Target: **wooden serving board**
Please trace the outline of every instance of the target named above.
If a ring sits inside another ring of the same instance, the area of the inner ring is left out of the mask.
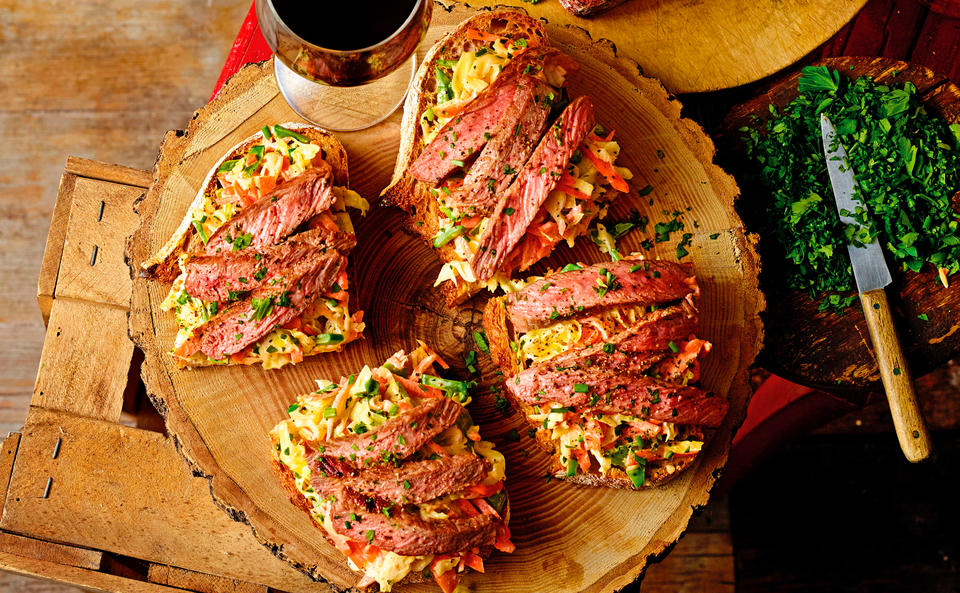
[[[527,0],[465,0],[472,7],[489,7],[504,5],[522,7],[530,14],[553,24],[584,29],[594,40],[608,40],[614,44],[619,55],[637,61],[645,75],[657,78],[671,91],[677,93],[708,92],[737,86],[758,80],[793,64],[825,42],[850,21],[865,4],[865,0],[628,0],[607,12],[588,18],[576,17],[564,9],[558,0],[541,0],[534,4]],[[446,5],[455,0],[440,0]]]
[[[774,373],[809,386],[835,391],[839,388],[851,391],[882,390],[878,368],[862,311],[858,301],[842,315],[818,311],[818,305],[807,294],[787,291],[773,272],[779,265],[765,253],[762,240],[760,246],[765,261],[762,285],[769,298],[766,319],[766,338],[759,362]],[[894,265],[890,266],[894,281],[888,292],[911,369],[918,377],[939,366],[960,351],[960,279],[953,275],[949,288],[943,287],[935,270],[928,263],[920,273],[904,272]],[[866,74],[884,83],[899,84],[909,81],[916,85],[924,103],[950,123],[960,122],[960,89],[945,78],[924,67],[886,58],[827,58],[815,64],[837,69],[843,76],[855,78]],[[797,97],[799,70],[777,81],[750,101],[734,107],[725,119],[723,144],[732,167],[742,151],[737,130],[743,126],[756,126],[756,121],[769,119],[769,104],[783,106]],[[929,321],[919,319],[918,314],[927,314]],[[746,187],[744,191],[764,191]]]
[[[169,436],[162,434],[163,421],[139,389],[140,357],[126,336],[131,279],[125,275],[124,248],[126,237],[141,224],[133,207],[153,180],[149,172],[68,156],[50,226],[38,284],[38,299],[47,328],[34,394],[23,428],[4,438],[0,454],[0,569],[105,593],[319,593],[330,590],[273,556],[254,536],[249,527],[225,514],[210,496],[209,480],[192,474]],[[733,553],[725,505],[721,504],[695,522],[668,559],[647,572],[642,593],[673,593],[678,589],[731,593],[733,585]]]
[[[545,479],[545,458],[525,435],[518,441],[509,438],[510,430],[524,427],[521,418],[495,411],[492,398],[482,390],[471,410],[484,432],[507,455],[515,554],[491,556],[486,574],[467,578],[470,586],[492,591],[615,591],[638,578],[651,555],[660,554],[681,535],[694,509],[703,505],[728,453],[733,428],[743,419],[750,390],[747,372],[761,341],[755,252],[732,208],[737,189],[732,179],[712,163],[714,145],[695,123],[680,118],[680,107],[657,81],[639,76],[635,63],[614,56],[609,44],[594,44],[581,31],[550,26],[551,41],[579,61],[583,68],[570,84],[572,94],[592,93],[598,105],[598,120],[616,131],[622,145],[621,160],[635,173],[634,192],[650,183],[654,189],[649,195],[624,197],[611,215],[624,218],[635,207],[659,222],[663,211],[681,210],[692,238],[691,256],[703,293],[701,300],[702,335],[716,345],[704,368],[704,385],[731,398],[731,412],[692,469],[663,488],[640,492],[585,489]],[[314,378],[338,378],[424,340],[460,369],[463,354],[474,347],[468,338],[479,326],[485,296],[448,310],[432,285],[441,264],[419,240],[402,232],[400,211],[375,206],[358,227],[358,247],[350,255],[355,269],[355,286],[367,323],[366,339],[348,346],[342,354],[314,357],[299,365],[269,372],[253,367],[219,367],[190,371],[178,371],[167,353],[173,343],[175,322],[157,307],[170,287],[134,277],[129,333],[145,355],[142,375],[148,392],[166,416],[167,428],[197,472],[210,477],[213,496],[234,518],[250,523],[259,539],[280,557],[337,589],[350,588],[357,578],[306,515],[289,503],[270,466],[271,449],[267,434],[297,394],[314,389]],[[266,124],[296,119],[277,91],[270,63],[245,67],[212,103],[200,110],[185,133],[169,133],[162,144],[153,186],[137,208],[143,224],[128,242],[128,260],[133,270],[170,237],[207,172],[225,150]],[[371,199],[388,183],[398,145],[399,112],[378,127],[339,136],[349,155],[352,187]],[[463,7],[435,12],[427,46],[473,12]],[[561,249],[548,263],[555,267],[569,260],[601,261],[605,258],[590,242],[580,242],[575,250]],[[648,255],[674,258],[679,235]],[[620,244],[625,253],[637,249],[646,236],[635,232]],[[491,361],[481,356],[485,386],[492,377]],[[399,590],[435,590],[434,584],[403,586]]]

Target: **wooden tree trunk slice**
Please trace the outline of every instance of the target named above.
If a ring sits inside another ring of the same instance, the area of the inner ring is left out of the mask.
[[[708,92],[750,83],[790,66],[828,40],[857,14],[867,0],[703,0],[691,2],[682,0],[628,0],[606,12],[589,18],[576,17],[564,9],[558,0],[541,0],[534,5],[526,0],[464,0],[472,7],[514,6],[524,8],[532,15],[555,25],[585,29],[594,40],[607,39],[616,45],[618,55],[637,61],[645,74],[659,79],[670,91],[678,93]],[[456,0],[442,0],[445,5]]]
[[[731,177],[712,164],[713,144],[695,123],[680,118],[680,107],[657,81],[639,76],[636,63],[616,58],[610,45],[593,43],[581,31],[550,26],[551,41],[584,65],[571,85],[573,95],[589,93],[598,100],[598,120],[616,132],[623,146],[621,160],[634,171],[633,196],[623,197],[611,215],[624,217],[633,207],[661,221],[660,210],[682,210],[693,238],[691,254],[704,295],[701,300],[702,335],[716,344],[703,369],[705,385],[732,400],[728,420],[707,445],[698,464],[663,488],[640,492],[580,488],[545,479],[546,457],[536,450],[517,414],[497,412],[486,389],[494,377],[489,358],[480,354],[483,378],[471,412],[507,457],[515,554],[494,554],[486,564],[486,574],[469,576],[471,586],[488,591],[615,591],[639,577],[649,557],[662,552],[681,535],[694,509],[707,503],[709,491],[726,459],[734,427],[743,419],[750,391],[747,370],[760,346],[762,297],[757,289],[757,257],[732,207],[737,188]],[[421,338],[464,373],[462,356],[474,347],[470,335],[479,327],[485,294],[456,309],[447,309],[433,283],[441,264],[423,242],[401,231],[401,212],[376,206],[358,225],[358,246],[351,255],[355,286],[367,323],[366,338],[347,347],[343,353],[322,355],[276,372],[254,367],[216,367],[190,371],[178,371],[167,354],[176,333],[173,319],[157,307],[170,287],[136,277],[138,264],[169,238],[206,173],[226,149],[266,124],[297,119],[277,91],[270,62],[246,67],[231,80],[217,99],[199,111],[186,132],[170,132],[162,145],[153,186],[138,207],[143,226],[128,240],[128,260],[135,275],[129,333],[146,355],[142,373],[149,394],[165,414],[169,431],[196,472],[210,477],[213,497],[231,515],[250,524],[258,538],[279,556],[338,590],[348,588],[358,579],[305,514],[290,503],[270,467],[271,450],[267,434],[297,394],[314,389],[314,378],[336,378],[382,360],[400,348],[411,350]],[[371,199],[389,182],[399,142],[399,112],[384,123],[365,131],[338,135],[349,154],[352,187]],[[606,258],[587,240],[573,249],[561,248],[539,271],[572,260],[599,262]],[[471,9],[436,10],[425,47],[472,13]],[[679,236],[649,254],[673,259]],[[621,242],[624,252],[638,250],[643,237],[638,231]],[[436,591],[435,584],[408,584],[398,591]],[[639,199],[635,191],[649,183],[655,191]]]
[[[766,340],[758,361],[772,372],[799,383],[833,392],[848,392],[851,396],[866,389],[882,391],[879,371],[863,313],[857,301],[842,315],[818,311],[818,304],[806,294],[787,290],[773,272],[780,268],[780,262],[772,260],[771,249],[765,249],[760,242],[765,265],[762,284],[769,297],[766,319]],[[907,359],[915,376],[920,376],[943,364],[960,350],[960,279],[952,276],[949,288],[943,287],[935,270],[927,263],[920,273],[904,272],[888,259],[894,281],[887,290]],[[840,57],[825,59],[815,64],[828,66],[851,78],[867,75],[885,84],[914,83],[924,103],[951,124],[960,122],[960,89],[944,77],[922,66],[885,58]],[[722,145],[731,167],[744,167],[738,129],[770,118],[769,105],[784,106],[797,96],[798,71],[781,78],[749,101],[734,107],[726,117]],[[744,188],[745,192],[764,192],[759,188]],[[927,314],[929,321],[920,320],[919,314]],[[954,207],[960,210],[960,199],[955,199]]]

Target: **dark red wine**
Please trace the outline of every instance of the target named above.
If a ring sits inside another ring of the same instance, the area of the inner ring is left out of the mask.
[[[357,50],[378,44],[397,32],[408,19],[416,6],[418,0],[339,0],[329,1],[285,0],[271,0],[281,21],[302,39],[322,48],[341,51]]]

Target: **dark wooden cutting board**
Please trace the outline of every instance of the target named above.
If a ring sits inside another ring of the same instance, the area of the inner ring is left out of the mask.
[[[761,286],[767,296],[765,345],[757,361],[770,371],[799,383],[832,391],[881,389],[879,373],[863,314],[858,302],[841,315],[818,311],[818,304],[805,293],[793,292],[777,284],[773,271],[780,265],[761,236],[760,247],[762,265]],[[942,364],[960,350],[960,276],[952,276],[949,288],[942,287],[936,271],[928,263],[920,273],[904,272],[892,264],[893,285],[887,289],[898,327],[912,370],[918,377]],[[945,78],[924,67],[886,58],[840,57],[825,59],[814,64],[828,66],[851,78],[868,75],[883,83],[900,84],[909,81],[916,85],[924,103],[950,123],[960,122],[960,89]],[[721,149],[728,151],[727,160],[742,158],[739,127],[757,125],[756,121],[770,118],[769,105],[783,106],[797,96],[798,70],[769,85],[752,99],[732,108],[725,120]],[[743,179],[738,179],[745,194],[758,189],[743,186]],[[927,314],[929,321],[919,319],[920,314]],[[745,208],[742,199],[738,208]]]

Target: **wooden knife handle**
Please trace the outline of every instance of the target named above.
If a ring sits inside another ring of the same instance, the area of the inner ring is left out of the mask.
[[[894,325],[886,293],[883,289],[877,289],[860,295],[866,320],[876,356],[898,439],[905,457],[911,462],[918,462],[927,458],[931,451],[930,438],[918,404],[911,374],[902,350]]]

